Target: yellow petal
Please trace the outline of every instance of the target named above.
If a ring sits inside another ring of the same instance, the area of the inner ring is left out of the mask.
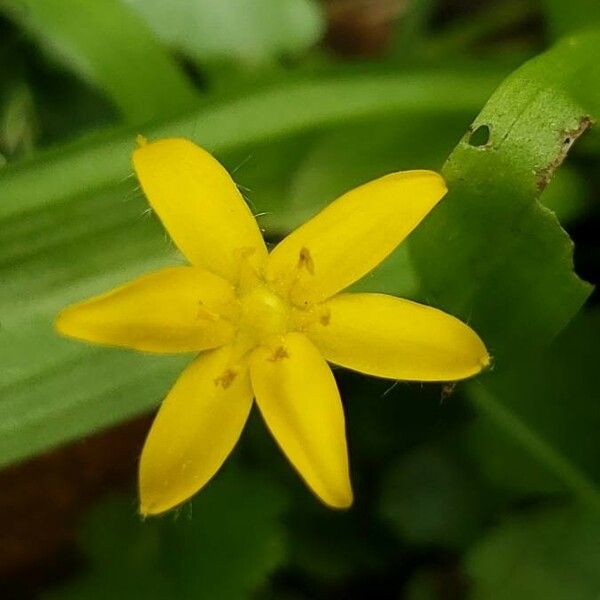
[[[235,308],[234,289],[227,281],[205,270],[194,267],[172,267],[148,274],[112,291],[67,308],[60,314],[56,322],[56,329],[64,335],[100,344],[129,347],[138,350],[153,352],[186,352],[218,347],[230,341],[234,334],[234,325],[225,317],[231,317]]]
[[[240,256],[250,256],[256,265],[265,260],[267,251],[255,219],[230,176],[220,163],[207,152],[186,139],[165,139],[156,142],[143,144],[134,152],[133,163],[143,190],[173,240],[182,252],[193,264],[203,267],[232,281],[237,281]]]
[[[145,515],[161,513],[187,500],[209,481],[220,467],[235,445],[240,436],[252,405],[252,394],[247,365],[231,364],[231,346],[201,354],[182,374],[164,401],[152,426],[141,456],[139,477],[141,513]]]
[[[267,278],[278,291],[297,305],[322,301],[350,285],[375,267],[396,248],[399,243],[409,234],[446,193],[446,186],[440,175],[429,171],[408,171],[391,174],[361,186],[345,194],[283,240],[273,251],[268,259]]]
[[[467,378],[478,373],[489,364],[489,357],[483,342],[472,329],[457,319],[437,309],[406,300],[382,294],[341,294],[324,303],[321,309],[326,317],[315,321],[308,327],[307,334],[321,351],[327,360],[342,366],[371,375],[402,380],[425,381],[452,381]]]
[[[281,339],[281,343],[270,348],[262,347],[253,352],[250,363],[251,378],[258,405],[266,423],[277,442],[290,461],[318,497],[327,505],[338,508],[348,507],[352,502],[352,494],[349,476],[343,409],[336,383],[328,366],[318,351],[303,334],[291,333]]]

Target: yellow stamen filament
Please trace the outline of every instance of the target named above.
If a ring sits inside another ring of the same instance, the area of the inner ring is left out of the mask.
[[[205,320],[213,322],[217,321],[220,317],[218,314],[210,310],[204,305],[202,301],[198,301],[198,309],[197,320]]]

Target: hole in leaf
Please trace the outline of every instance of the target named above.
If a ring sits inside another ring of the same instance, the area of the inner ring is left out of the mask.
[[[485,125],[481,125],[470,134],[468,142],[471,146],[476,147],[481,147],[485,146],[489,143],[490,137],[490,130],[489,126],[484,124]]]

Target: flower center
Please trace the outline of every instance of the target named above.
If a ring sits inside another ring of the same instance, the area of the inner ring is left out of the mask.
[[[271,337],[285,334],[289,329],[290,308],[286,302],[262,282],[258,282],[240,298],[241,310],[241,317],[240,328],[251,336],[256,343],[264,343]]]

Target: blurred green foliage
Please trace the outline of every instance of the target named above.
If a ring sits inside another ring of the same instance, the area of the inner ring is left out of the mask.
[[[526,513],[507,519],[491,531],[489,535],[470,551],[467,558],[467,569],[474,581],[472,597],[476,600],[517,600],[533,598],[585,600],[598,597],[600,589],[600,573],[598,566],[600,559],[600,521],[597,511],[591,514],[574,507],[550,508],[531,514]]]
[[[285,492],[277,485],[252,472],[228,469],[189,505],[167,519],[143,522],[137,518],[130,502],[116,498],[105,501],[91,512],[82,529],[82,543],[90,562],[90,573],[48,596],[55,599],[70,598],[144,597],[149,599],[178,598],[245,598],[260,585],[273,570],[282,564],[285,558],[284,532],[281,518],[287,503]]]
[[[63,63],[104,92],[127,120],[137,123],[191,109],[197,99],[193,88],[170,55],[165,51],[140,20],[118,0],[104,0],[96,3],[83,0],[73,0],[67,5],[61,0],[5,0],[7,13],[23,26],[46,50],[51,60]],[[91,31],[90,26],[103,33],[99,36]],[[137,95],[144,91],[143,100]]]
[[[282,0],[276,3],[269,0],[224,0],[217,3],[205,0],[166,3],[159,0],[125,0],[125,4],[134,8],[150,26],[158,38],[200,64],[209,66],[216,63],[229,63],[232,68],[258,68],[300,55],[317,43],[323,34],[325,25],[322,13],[312,0]]]
[[[7,465],[156,407],[188,357],[155,357],[82,346],[55,336],[51,319],[59,308],[160,266],[180,262],[130,176],[134,137],[188,136],[215,153],[231,171],[273,242],[347,189],[392,170],[422,168],[443,170],[451,193],[401,248],[355,287],[423,300],[467,320],[482,336],[495,357],[494,369],[477,381],[451,390],[375,380],[336,370],[346,406],[356,504],[348,513],[334,513],[316,504],[290,472],[256,415],[229,465],[202,494],[175,514],[142,523],[135,515],[133,497],[101,504],[87,517],[80,534],[86,565],[79,576],[50,593],[50,597],[347,598],[575,600],[599,597],[600,421],[596,375],[600,321],[591,288],[573,272],[573,233],[579,271],[593,276],[600,256],[589,229],[598,224],[598,135],[587,128],[600,116],[600,14],[596,0],[500,0],[459,12],[443,0],[380,3],[394,8],[386,48],[377,59],[341,60],[322,42],[336,5],[306,0],[180,0],[169,2],[130,0],[2,0],[0,14],[0,463]],[[580,135],[566,166],[559,166]]]

